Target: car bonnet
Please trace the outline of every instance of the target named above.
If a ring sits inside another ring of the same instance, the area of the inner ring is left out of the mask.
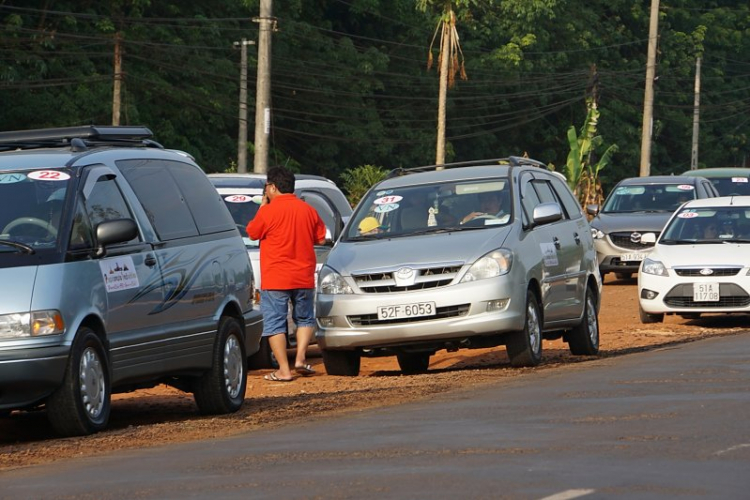
[[[25,313],[29,312],[37,270],[37,266],[23,266],[25,267],[0,268],[0,314],[19,313]]]
[[[640,212],[638,213],[600,214],[595,218],[591,222],[592,227],[607,232],[636,231],[661,231],[674,212],[644,213]]]
[[[391,238],[384,238],[368,241],[357,241],[353,242],[339,241],[330,252],[325,264],[343,275],[359,274],[391,269],[406,265],[417,266],[436,264],[449,264],[458,265],[466,263],[472,263],[485,254],[502,246],[513,226],[501,227],[503,228],[474,230]]]

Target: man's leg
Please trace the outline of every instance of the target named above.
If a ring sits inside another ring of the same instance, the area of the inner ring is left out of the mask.
[[[276,371],[267,376],[281,380],[289,380],[293,378],[288,359],[286,350],[287,342],[286,336],[288,309],[289,295],[288,291],[271,290],[261,290],[261,309],[264,321],[263,336],[267,338],[271,350],[278,363],[279,367]]]
[[[315,331],[314,300],[314,289],[298,289],[293,291],[292,295],[293,311],[293,320],[297,326],[296,335],[297,348],[296,349],[295,368],[305,367],[307,365],[306,358],[307,350]],[[305,374],[313,374],[311,372]]]

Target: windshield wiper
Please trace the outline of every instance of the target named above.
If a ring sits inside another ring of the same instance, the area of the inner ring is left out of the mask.
[[[23,251],[23,253],[35,254],[35,250],[30,246],[18,242],[7,240],[0,240],[0,244],[3,244]]]
[[[659,241],[660,244],[673,245],[681,245],[696,244],[700,244],[701,242],[697,240],[693,239],[685,240],[687,239],[663,239]]]
[[[721,239],[722,243],[750,243],[750,239],[746,238],[733,238],[729,239]]]

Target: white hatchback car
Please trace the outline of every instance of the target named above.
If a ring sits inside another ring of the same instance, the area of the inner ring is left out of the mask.
[[[651,253],[644,260],[639,270],[638,283],[640,318],[643,323],[662,322],[665,314],[677,314],[690,319],[696,319],[702,313],[750,313],[750,264],[747,257],[750,250],[750,195],[693,200],[682,206],[670,219]]]

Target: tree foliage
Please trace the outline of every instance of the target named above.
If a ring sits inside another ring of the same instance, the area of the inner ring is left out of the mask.
[[[63,0],[6,0],[0,4],[0,130],[111,122],[114,39],[121,35],[123,51],[122,123],[148,125],[163,145],[188,151],[209,171],[223,171],[236,161],[238,132],[239,54],[233,43],[244,38],[257,40],[259,0],[114,0],[107,2]],[[586,100],[594,96],[599,114],[596,133],[608,144],[618,144],[620,150],[600,176],[605,189],[624,176],[638,176],[649,12],[647,2],[562,0],[453,0],[468,80],[457,79],[447,101],[446,155],[455,161],[526,153],[546,163],[565,164],[569,151],[568,130],[571,124],[583,123],[588,112]],[[273,33],[271,152],[270,164],[295,164],[302,173],[317,173],[339,181],[344,171],[359,165],[383,165],[386,169],[427,164],[433,159],[438,89],[424,62],[444,0],[287,0],[274,2],[277,31]],[[682,0],[661,5],[651,167],[651,174],[679,173],[690,168],[695,60],[702,56],[699,166],[746,166],[750,149],[750,76],[750,4],[737,0]],[[254,117],[256,49],[248,48],[248,116]]]

